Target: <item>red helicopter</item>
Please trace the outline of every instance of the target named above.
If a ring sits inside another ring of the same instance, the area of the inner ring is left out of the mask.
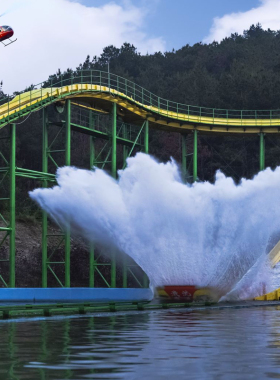
[[[0,26],[0,41],[5,47],[17,41],[17,39],[13,40],[11,40],[11,38],[14,34],[14,33],[13,29],[9,26]],[[6,44],[3,41],[8,39],[10,42]]]

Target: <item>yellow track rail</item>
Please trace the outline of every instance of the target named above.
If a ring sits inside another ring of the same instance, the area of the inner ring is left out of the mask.
[[[0,106],[0,128],[12,122],[23,116],[36,111],[45,106],[69,98],[77,100],[82,99],[87,102],[95,102],[94,108],[103,111],[108,111],[110,103],[117,103],[124,117],[136,120],[148,119],[154,127],[171,131],[186,131],[195,129],[206,132],[239,133],[257,133],[261,132],[272,133],[279,133],[280,129],[280,118],[259,118],[249,119],[212,117],[196,115],[172,111],[151,105],[142,103],[136,100],[131,96],[112,88],[105,86],[83,83],[85,84],[76,84],[59,87],[43,88],[26,92],[17,96],[12,100]]]

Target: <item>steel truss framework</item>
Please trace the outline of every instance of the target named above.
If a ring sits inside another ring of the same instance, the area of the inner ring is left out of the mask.
[[[117,105],[113,103],[110,115],[110,125],[99,125],[98,119],[102,116],[89,107],[72,104],[70,100],[66,100],[62,116],[64,120],[58,122],[50,120],[49,116],[48,107],[43,109],[42,128],[42,172],[16,167],[16,124],[11,124],[9,128],[9,136],[2,137],[9,142],[10,158],[6,158],[5,154],[0,149],[0,159],[4,164],[0,169],[0,186],[9,179],[9,194],[0,199],[1,204],[9,203],[9,221],[0,211],[0,232],[1,236],[0,248],[9,240],[9,257],[0,258],[0,264],[5,263],[9,265],[9,278],[4,278],[0,272],[1,285],[7,287],[16,287],[15,265],[16,255],[15,225],[16,215],[16,178],[20,177],[41,180],[43,188],[55,183],[55,173],[50,173],[48,168],[59,168],[55,155],[64,154],[64,165],[71,165],[71,136],[74,132],[89,135],[89,157],[88,168],[97,167],[109,169],[113,177],[117,179],[117,146],[123,147],[123,168],[125,167],[126,159],[138,150],[148,153],[149,147],[149,123],[146,119],[140,127],[126,124],[117,120]],[[48,281],[49,275],[54,276],[59,287],[71,287],[70,263],[71,259],[71,239],[70,232],[55,234],[49,232],[47,214],[43,211],[42,216],[42,287],[48,287]],[[100,276],[105,286],[110,287],[116,287],[117,260],[115,252],[111,252],[111,258],[109,263],[99,262],[100,257],[91,245],[89,255],[89,287],[95,287],[95,275]],[[138,286],[145,287],[149,286],[146,274],[140,279],[135,270],[136,265],[126,255],[122,261],[122,287],[128,287],[128,275],[133,277]],[[110,266],[111,276],[110,281],[106,280],[100,268],[105,265]],[[56,259],[56,253],[63,245],[65,253],[63,261]],[[65,279],[59,277],[56,272],[57,266],[64,266]],[[96,145],[96,140],[101,140],[105,143],[99,153]],[[53,127],[58,127],[58,131],[50,141],[50,132]],[[50,252],[48,243],[52,238],[57,242]],[[64,140],[64,146],[57,146],[57,142]],[[85,113],[82,107],[87,108]]]
[[[56,86],[51,96],[44,95],[44,86],[40,88],[41,97],[33,101],[33,94],[30,90],[30,100],[19,100],[19,105],[11,109],[8,102],[8,113],[4,115],[1,124],[6,127],[1,130],[0,143],[0,248],[9,242],[9,256],[0,257],[0,282],[3,287],[16,287],[15,267],[16,261],[16,241],[15,237],[16,225],[16,177],[28,178],[41,181],[43,188],[55,183],[55,174],[49,168],[59,166],[56,159],[56,154],[64,154],[64,165],[71,165],[71,136],[73,132],[89,135],[89,146],[90,150],[88,168],[95,166],[102,168],[110,169],[112,177],[117,178],[117,147],[123,147],[123,168],[127,158],[137,150],[149,153],[149,122],[155,126],[164,121],[167,127],[170,122],[169,110],[170,104],[166,105],[167,112],[165,116],[152,117],[153,107],[153,95],[125,80],[121,82],[118,76],[104,76],[100,71],[99,80],[99,86],[105,84],[104,90],[98,87],[95,95],[104,91],[104,97],[99,99],[98,109],[84,104],[81,96],[82,92],[89,94],[89,89],[77,88],[77,93],[72,93],[72,88],[66,88],[64,94],[63,79],[61,83],[61,95]],[[53,236],[49,232],[47,215],[43,212],[42,221],[42,287],[48,287],[48,281],[49,275],[54,275],[59,286],[71,287],[70,261],[71,241],[70,232]],[[17,120],[43,107],[42,133],[43,137],[42,156],[42,171],[37,171],[16,167],[16,140]],[[197,181],[198,177],[197,163],[198,159],[198,134],[201,126],[199,120],[197,124],[193,124],[190,129],[180,129],[181,123],[173,130],[181,133],[182,159],[182,171],[186,181]],[[92,245],[89,255],[89,286],[94,288],[96,275],[100,276],[107,287],[116,287],[116,256],[113,251],[109,265],[111,274],[110,281],[105,280],[98,257]],[[129,117],[136,116],[137,125],[131,126],[118,120],[118,110],[122,107],[113,91],[113,87],[124,92],[127,102],[123,104]],[[134,265],[125,258],[123,264],[123,287],[127,286],[128,274],[133,275],[140,286],[148,286],[147,278],[139,279],[134,273]],[[64,111],[59,122],[49,119],[48,106],[55,102],[63,102]],[[260,170],[265,169],[265,133],[258,126],[260,143]],[[105,110],[110,116],[110,124],[101,129],[98,119],[102,117],[100,113],[102,104],[106,104]],[[65,251],[64,260],[56,260],[56,250],[63,245]],[[151,105],[150,111],[140,112],[141,104],[145,102],[147,95]],[[87,83],[89,79],[83,77],[81,72],[81,77],[71,80],[71,86],[75,83]],[[59,278],[56,273],[57,266],[63,266],[66,278]],[[49,252],[48,243],[51,238],[56,238],[56,249]],[[4,265],[9,267],[9,278],[4,278],[1,269]],[[54,138],[50,139],[50,131],[53,127],[60,128]],[[193,139],[192,152],[187,152],[187,139]],[[1,187],[5,181],[9,183],[9,190],[6,194]],[[58,136],[63,136],[63,146],[57,146]],[[97,140],[105,142],[103,146],[98,152]],[[156,99],[159,111],[165,103]],[[90,73],[90,83],[95,83],[96,78]],[[78,106],[71,97],[82,100]],[[132,103],[137,101],[142,103],[135,108]],[[87,112],[86,117],[80,108],[85,108]],[[7,156],[7,144],[10,148]],[[51,83],[51,88],[58,85]],[[273,116],[270,111],[269,118]],[[246,118],[251,117],[249,113]],[[258,122],[256,117],[256,127]]]
[[[196,182],[198,179],[198,131],[194,129],[193,134],[193,149],[191,152],[187,152],[187,142],[190,137],[190,134],[181,134],[181,139],[182,161],[182,174],[185,181],[190,182]],[[265,170],[265,133],[261,132],[259,135],[259,165],[260,171]]]

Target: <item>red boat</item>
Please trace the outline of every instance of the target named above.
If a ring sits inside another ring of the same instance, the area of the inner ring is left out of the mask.
[[[188,285],[184,286],[177,286],[173,285],[175,286],[164,286],[164,290],[167,294],[169,298],[175,301],[193,302],[194,294],[197,289],[195,286]]]
[[[216,302],[219,300],[220,296],[217,290],[209,287],[202,288],[192,285],[169,285],[157,289],[157,293],[160,299],[168,299],[175,302],[204,302],[208,301],[212,302]]]

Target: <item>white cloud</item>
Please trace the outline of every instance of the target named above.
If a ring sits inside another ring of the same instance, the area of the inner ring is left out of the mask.
[[[280,0],[260,0],[261,4],[257,7],[245,12],[241,12],[224,15],[223,17],[219,18],[215,18],[209,34],[204,40],[205,43],[210,43],[214,41],[220,41],[224,38],[229,36],[233,33],[237,32],[237,33],[241,34],[253,24],[261,23],[262,27],[265,29],[280,30]]]
[[[165,41],[161,38],[149,38],[143,30],[146,12],[144,8],[133,6],[129,1],[125,1],[122,6],[110,1],[102,7],[87,7],[75,1],[63,0],[9,0],[9,7],[12,11],[4,15],[0,20],[1,24],[12,26],[19,41],[5,48],[1,46],[0,80],[4,81],[3,92],[10,93],[23,89],[31,84],[37,84],[47,79],[49,75],[60,69],[75,68],[84,61],[88,54],[92,56],[100,54],[105,46],[111,45],[120,46],[125,42],[133,43],[141,53],[151,53],[165,49]],[[0,14],[6,12],[7,0],[0,0]]]

